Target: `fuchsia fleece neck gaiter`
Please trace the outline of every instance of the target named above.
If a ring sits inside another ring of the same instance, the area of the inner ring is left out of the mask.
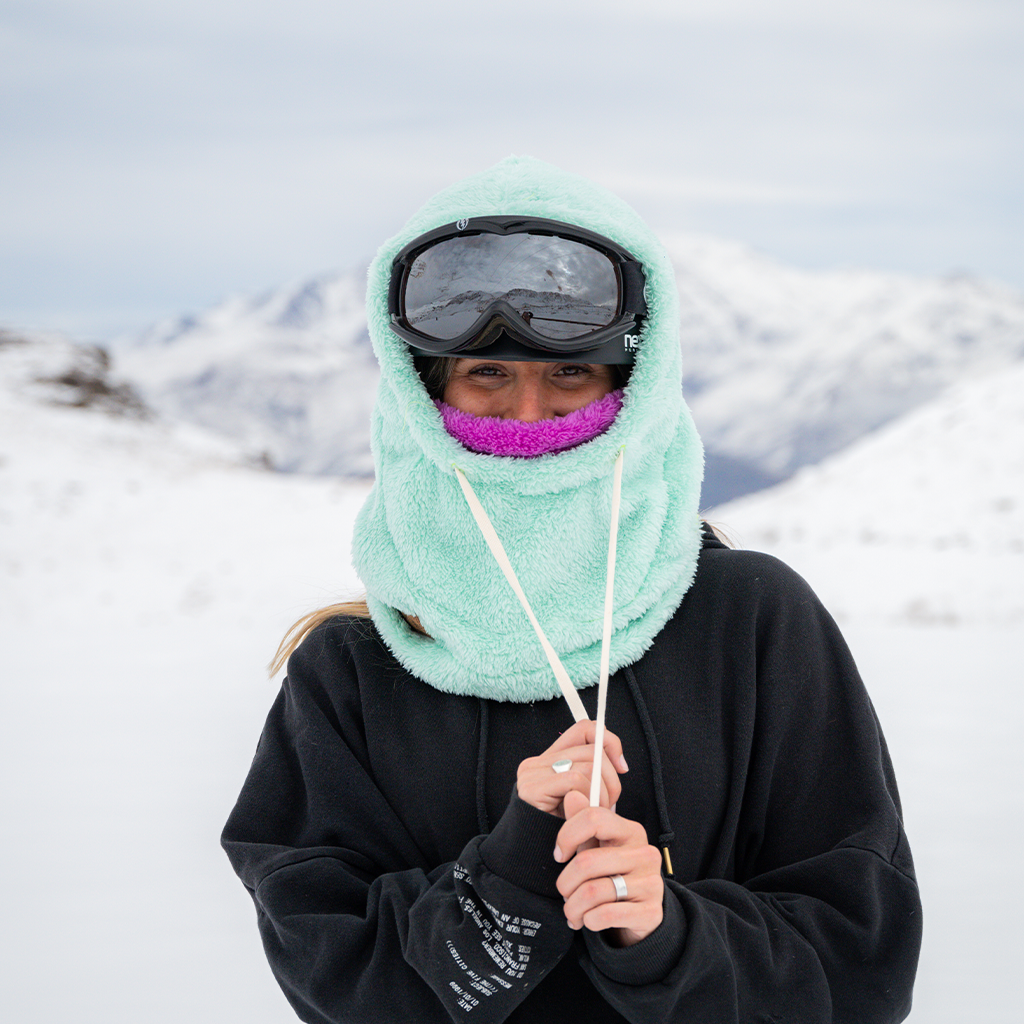
[[[526,422],[495,417],[478,417],[448,405],[441,401],[434,401],[442,415],[447,431],[467,449],[486,454],[527,458],[573,448],[602,434],[613,422],[621,407],[623,392],[620,388],[563,417],[533,422]]]

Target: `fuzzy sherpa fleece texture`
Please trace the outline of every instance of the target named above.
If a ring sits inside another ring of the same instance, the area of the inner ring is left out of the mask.
[[[436,400],[447,431],[465,447],[471,451],[493,455],[527,458],[570,449],[597,437],[610,427],[622,405],[622,390],[616,390],[564,416],[532,422],[492,417],[479,417]]]
[[[702,446],[682,396],[678,298],[673,268],[661,243],[628,204],[591,181],[530,158],[512,157],[435,195],[378,253],[369,270],[367,301],[369,334],[382,370],[371,432],[377,478],[354,526],[353,556],[376,627],[399,661],[416,676],[442,691],[515,701],[547,700],[560,694],[551,669],[523,611],[477,530],[453,470],[464,471],[500,536],[541,625],[578,689],[598,680],[613,465],[620,449],[625,448],[610,665],[612,671],[638,660],[678,606],[693,579],[701,541],[698,507],[703,464]],[[618,241],[642,262],[647,284],[648,314],[621,410],[607,432],[573,449],[528,460],[474,453],[452,438],[416,371],[408,348],[389,328],[388,289],[393,259],[406,244],[424,232],[466,217],[525,214],[576,224]],[[417,615],[429,637],[412,631],[402,613]]]

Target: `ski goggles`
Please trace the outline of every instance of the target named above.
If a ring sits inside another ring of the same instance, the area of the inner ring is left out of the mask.
[[[548,361],[579,360],[593,363],[632,364],[647,308],[644,295],[645,279],[641,263],[615,242],[576,226],[542,218],[503,216],[464,219],[421,235],[394,258],[389,293],[391,328],[418,354],[435,356],[464,354],[476,357]]]

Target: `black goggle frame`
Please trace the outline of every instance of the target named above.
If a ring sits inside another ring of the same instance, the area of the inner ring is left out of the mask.
[[[393,261],[388,302],[392,330],[410,346],[415,355],[442,356],[458,354],[509,360],[572,361],[617,365],[632,363],[639,346],[639,336],[647,310],[643,265],[628,251],[611,240],[578,226],[543,218],[516,216],[466,218],[418,236],[400,251]],[[558,237],[585,245],[603,254],[614,268],[618,285],[618,306],[612,323],[577,337],[558,339],[539,334],[511,304],[499,298],[489,304],[470,329],[451,339],[436,339],[416,329],[407,319],[403,300],[412,265],[421,253],[445,240],[486,233],[501,235],[527,234]]]

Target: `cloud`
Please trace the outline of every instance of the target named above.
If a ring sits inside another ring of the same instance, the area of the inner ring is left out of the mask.
[[[802,262],[868,262],[882,269],[929,270],[958,265],[1024,282],[1013,248],[1024,229],[1020,125],[1024,109],[1024,66],[1019,59],[1024,4],[994,0],[842,0],[838,3],[743,0],[550,2],[340,5],[330,0],[179,0],[13,1],[0,16],[0,89],[6,95],[2,195],[16,198],[0,221],[0,322],[15,308],[67,309],[73,280],[88,281],[105,308],[139,309],[139,295],[171,314],[229,290],[260,287],[364,259],[435,189],[513,152],[527,152],[596,178],[624,194],[658,227],[728,233]]]

